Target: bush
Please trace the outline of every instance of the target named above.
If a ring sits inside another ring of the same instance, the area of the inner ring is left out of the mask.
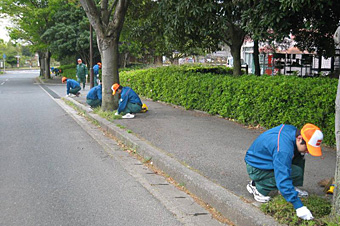
[[[76,65],[74,64],[70,64],[68,65],[63,65],[58,68],[62,70],[62,71],[60,75],[60,76],[64,76],[68,78],[70,78],[76,80],[77,80],[76,77]]]
[[[119,71],[128,71],[140,69],[149,67],[149,65],[140,63],[135,63],[127,65],[125,68],[120,68]]]
[[[217,68],[199,66],[196,68],[192,66],[172,66],[168,67],[162,67],[123,72],[120,73],[121,85],[132,87],[136,92],[145,97],[170,103],[183,106],[187,109],[195,109],[205,111],[213,115],[218,114],[226,118],[232,118],[243,124],[255,126],[260,125],[269,129],[282,123],[293,125],[300,128],[306,123],[312,123],[320,127],[324,134],[324,143],[330,145],[335,145],[334,127],[335,107],[335,100],[337,88],[337,80],[328,78],[303,78],[292,76],[265,76],[245,75],[236,77],[228,74],[220,74],[221,69]],[[220,73],[211,73],[211,71],[217,71]]]

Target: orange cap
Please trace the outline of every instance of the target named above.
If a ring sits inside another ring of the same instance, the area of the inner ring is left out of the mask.
[[[66,77],[62,77],[62,83],[63,83],[68,79]]]
[[[100,66],[102,65],[100,62],[96,63]]]
[[[118,83],[114,83],[116,84],[113,84],[111,88],[113,92],[112,95],[116,95],[115,94],[120,85]]]
[[[308,151],[312,156],[321,156],[322,154],[321,148],[320,146],[323,139],[323,134],[319,128],[312,124],[308,123],[306,124],[305,124],[301,130],[301,134],[306,143]]]

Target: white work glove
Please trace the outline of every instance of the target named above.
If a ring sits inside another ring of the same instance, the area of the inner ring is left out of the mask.
[[[313,216],[309,209],[305,206],[304,206],[302,207],[301,207],[297,209],[296,208],[296,213],[298,217],[304,220],[311,220],[315,218]]]
[[[115,114],[116,116],[119,115],[118,111],[116,111]]]

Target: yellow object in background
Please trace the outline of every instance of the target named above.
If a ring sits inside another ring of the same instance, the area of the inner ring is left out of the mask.
[[[334,186],[336,185],[332,184],[329,188],[327,192],[327,194],[333,194],[334,190]]]
[[[144,113],[148,111],[148,109],[147,105],[143,103],[141,112]]]

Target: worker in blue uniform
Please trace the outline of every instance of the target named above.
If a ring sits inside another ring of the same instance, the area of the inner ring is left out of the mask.
[[[128,87],[124,87],[116,83],[114,84],[113,84],[111,88],[113,92],[112,94],[114,95],[116,94],[120,94],[121,96],[119,100],[119,105],[117,110],[117,114],[121,114],[123,115],[133,113],[137,113],[141,112],[142,108],[142,102],[139,97],[132,88]]]
[[[313,219],[313,215],[308,208],[304,206],[299,197],[308,196],[308,192],[301,190],[296,186],[303,186],[304,170],[305,162],[304,155],[308,153],[314,156],[321,156],[322,154],[320,145],[323,139],[323,135],[320,129],[313,124],[307,123],[301,130],[291,125],[287,125],[283,124],[274,128],[268,130],[260,135],[251,145],[246,154],[245,159],[247,171],[251,180],[247,185],[247,189],[249,193],[253,194],[255,200],[259,202],[268,202],[270,199],[269,193],[277,189],[287,201],[293,204],[296,211],[297,216],[305,220],[309,220]]]
[[[99,84],[99,78],[100,80],[99,75],[99,69],[101,69],[102,65],[99,61],[94,67],[93,65],[94,79],[94,86],[100,85]]]
[[[102,102],[102,86],[99,80],[99,85],[92,88],[90,90],[87,95],[86,100],[87,104],[88,104],[92,107],[90,108],[95,108],[99,106],[101,106]]]
[[[81,89],[80,84],[76,81],[72,79],[68,79],[67,77],[62,77],[62,83],[65,83],[66,81],[67,87],[66,92],[67,90],[67,96],[70,96],[68,95],[73,94],[77,96],[77,98],[80,94],[80,92],[79,92]]]

